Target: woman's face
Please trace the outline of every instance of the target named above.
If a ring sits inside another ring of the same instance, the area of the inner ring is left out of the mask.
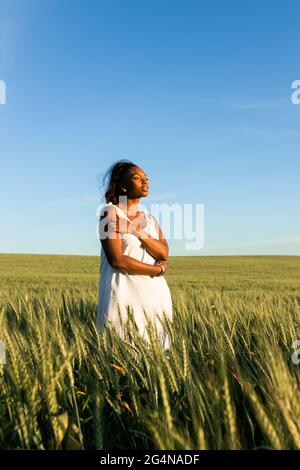
[[[123,194],[131,198],[137,198],[146,197],[149,192],[149,184],[147,175],[142,168],[136,166],[130,168],[127,173],[125,183],[122,187],[126,188],[126,190]]]

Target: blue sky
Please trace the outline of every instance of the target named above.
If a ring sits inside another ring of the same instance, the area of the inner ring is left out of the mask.
[[[97,208],[102,201],[99,187],[101,176],[109,165],[121,158],[133,160],[149,174],[150,194],[140,202],[151,210],[151,203],[204,204],[204,248],[194,252],[185,250],[185,241],[169,239],[170,255],[300,254],[300,192],[299,187],[300,107],[291,103],[292,82],[300,78],[300,25],[297,1],[204,1],[62,0],[0,0],[0,79],[6,83],[6,104],[0,106],[0,204],[1,218],[0,253],[48,253],[100,255],[100,241],[96,238]]]

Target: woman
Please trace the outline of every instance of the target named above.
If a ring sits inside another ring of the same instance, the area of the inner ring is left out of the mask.
[[[108,179],[105,195],[106,203],[101,209],[98,227],[98,232],[101,243],[101,260],[99,290],[99,303],[97,317],[97,329],[102,328],[108,320],[113,325],[120,336],[124,339],[124,325],[128,319],[128,313],[131,313],[141,335],[149,342],[149,337],[146,329],[147,319],[151,321],[157,330],[163,349],[169,349],[171,345],[171,340],[162,323],[164,315],[172,322],[172,301],[169,287],[163,275],[167,270],[168,246],[159,225],[154,217],[146,211],[137,211],[140,198],[146,197],[149,192],[149,185],[148,178],[143,169],[129,161],[120,160],[110,167],[105,175],[104,180]]]

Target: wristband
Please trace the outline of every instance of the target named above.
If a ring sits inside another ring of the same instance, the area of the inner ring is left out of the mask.
[[[156,264],[159,264],[161,268],[161,271],[155,276],[162,276],[165,271],[165,269],[163,265],[159,262]]]

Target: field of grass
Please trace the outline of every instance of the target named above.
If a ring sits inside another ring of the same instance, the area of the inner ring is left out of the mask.
[[[128,326],[125,341],[109,330],[99,333],[95,330],[100,262],[99,257],[75,256],[0,254],[0,338],[6,345],[6,363],[0,366],[0,449],[252,449],[259,448],[282,449],[300,449],[300,365],[292,363],[293,341],[300,338],[300,257],[276,256],[170,257],[166,276],[173,298],[173,324],[165,324],[173,341],[169,360],[159,348],[154,331],[150,328],[151,348],[136,332],[133,325]]]

